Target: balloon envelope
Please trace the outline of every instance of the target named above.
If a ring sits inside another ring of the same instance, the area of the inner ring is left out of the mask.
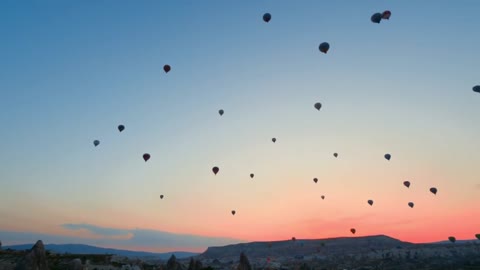
[[[160,195],[160,199],[163,199],[164,195]]]
[[[118,129],[121,133],[125,128],[125,126],[123,125],[120,125],[119,124]]]
[[[250,175],[251,178],[254,178],[254,174],[252,172]]]
[[[235,212],[237,211],[233,210],[231,211],[232,215],[235,215],[237,213]]]
[[[271,19],[271,14],[269,13],[265,13],[263,16],[263,20],[268,23]]]
[[[437,188],[433,187],[431,189],[430,187],[430,192],[434,194],[435,196],[437,192]]]
[[[453,243],[457,242],[456,241],[456,238],[452,236],[448,237],[448,240]]]
[[[322,106],[321,103],[318,102],[314,104],[314,107],[318,110],[320,110]]]
[[[355,234],[356,233],[356,229],[352,228],[350,230],[352,234]]]
[[[473,87],[472,90],[475,92],[480,93],[480,85],[477,85]]]
[[[217,167],[213,167],[212,170],[215,175],[219,172],[219,168]]]
[[[325,42],[324,42],[319,45],[319,49],[321,52],[326,54],[328,51],[330,46],[329,43]]]
[[[406,186],[408,189],[410,185],[410,182],[409,181],[405,181],[403,182],[404,186]]]
[[[316,183],[319,181],[317,180],[319,179],[315,178],[312,180]]]
[[[323,195],[321,197],[323,201],[325,198],[325,196]]]
[[[480,239],[480,234],[475,234],[475,236],[479,241]]]
[[[222,109],[218,111],[221,117],[224,113],[224,110]]]
[[[413,208],[414,207],[414,203],[413,202],[409,202],[408,205],[409,207]]]
[[[171,69],[170,65],[164,65],[164,67],[163,68],[166,73],[168,73]]]
[[[391,12],[388,10],[387,10],[383,12],[382,15],[382,19],[390,20],[389,19],[391,15]]]
[[[338,153],[335,153],[333,154],[336,159],[338,157]]]
[[[95,147],[99,145],[100,143],[100,141],[98,140],[94,140],[93,143]]]
[[[376,13],[371,16],[371,21],[374,23],[380,23],[380,22],[382,18],[382,14],[380,13]]]
[[[373,204],[373,200],[368,200],[368,202],[367,200],[368,204],[372,206]]]
[[[276,138],[272,138],[272,142],[275,143],[276,142]]]
[[[385,159],[390,160],[391,159],[391,155],[390,154],[386,154],[384,155]]]
[[[151,157],[150,154],[146,153],[143,155],[143,158],[146,163],[150,158]]]

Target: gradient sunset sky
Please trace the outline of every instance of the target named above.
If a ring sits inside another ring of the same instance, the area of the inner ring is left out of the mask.
[[[339,1],[295,0],[201,1],[92,1],[28,1],[0,0],[0,238],[4,245],[31,243],[41,238],[45,243],[79,243],[118,248],[155,251],[202,251],[207,247],[239,242],[351,236],[350,228],[356,228],[356,236],[383,234],[410,242],[444,241],[450,234],[460,239],[472,239],[480,230],[480,95],[471,89],[480,82],[480,41],[479,0]],[[392,10],[391,20],[375,24],[369,20],[372,13]],[[331,50],[325,55],[318,50],[319,43],[329,41]],[[273,15],[268,24],[261,18],[266,11]],[[173,68],[167,75],[162,68],[166,63]],[[433,185],[439,189],[436,196],[428,191]],[[221,171],[215,176],[210,169],[217,165]],[[317,101],[323,105],[319,112],[312,106]],[[121,134],[116,128],[120,123],[127,127]],[[144,152],[152,155],[147,163],[142,158]],[[406,179],[412,183],[409,190],[402,184]],[[390,162],[384,159],[385,152],[392,155]],[[95,139],[102,141],[98,147],[92,146]],[[412,210],[407,204],[411,200],[416,204]],[[219,116],[218,109],[225,109],[225,115]]]

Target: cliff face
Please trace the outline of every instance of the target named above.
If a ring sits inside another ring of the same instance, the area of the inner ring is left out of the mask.
[[[243,252],[248,255],[250,259],[255,259],[271,257],[299,257],[313,255],[340,254],[358,254],[375,250],[380,250],[400,247],[403,248],[414,246],[413,244],[401,241],[387,236],[379,235],[380,236],[358,237],[351,237],[311,240],[304,240],[296,239],[295,241],[291,240],[270,242],[256,242],[231,245],[220,247],[210,247],[203,253],[196,258],[206,260],[221,259],[238,261],[238,254]]]

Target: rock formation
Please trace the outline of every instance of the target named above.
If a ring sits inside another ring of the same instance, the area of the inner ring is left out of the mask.
[[[72,270],[83,270],[83,268],[82,261],[78,258],[73,260],[69,263],[69,268],[67,269]]]
[[[45,248],[43,242],[39,239],[34,246],[31,249],[25,256],[22,261],[18,263],[15,269],[16,270],[50,270],[47,263],[46,256]]]
[[[203,267],[202,262],[198,260],[193,260],[195,259],[191,258],[189,264],[188,270],[201,270]]]
[[[172,255],[167,262],[165,270],[179,270],[183,269],[182,265],[176,260],[176,258],[174,254],[172,254]]]
[[[246,255],[242,252],[240,255],[240,262],[237,268],[237,270],[252,270],[252,268],[248,259]]]

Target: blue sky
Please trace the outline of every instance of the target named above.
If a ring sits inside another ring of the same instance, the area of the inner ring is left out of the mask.
[[[396,222],[389,207],[413,199],[424,203],[421,192],[408,198],[398,192],[397,185],[407,179],[426,190],[434,184],[445,195],[433,213],[430,205],[408,219],[432,213],[432,220],[440,221],[461,215],[479,215],[478,169],[480,97],[470,89],[479,82],[479,1],[285,1],[1,1],[0,6],[0,148],[0,230],[69,235],[70,231],[61,224],[81,224],[130,231],[135,228],[182,234],[252,240],[289,238],[337,236],[352,226],[312,231],[303,227],[302,223],[321,213],[330,215],[331,224],[364,212],[351,206],[373,197],[386,201],[378,215]],[[321,190],[339,198],[338,204],[325,209],[317,207],[319,193],[311,193],[311,180],[315,176],[328,183]],[[365,233],[387,233],[408,239],[407,229],[392,228],[386,232],[372,221],[365,225]],[[412,240],[442,240],[447,231],[425,234],[428,228],[422,228]],[[377,25],[370,22],[370,15],[387,9],[392,11],[392,18]],[[477,219],[460,228],[447,228],[466,238],[480,223]],[[327,55],[318,52],[318,45],[325,41],[331,44]],[[391,167],[385,167],[382,157],[387,151],[392,153]],[[261,20],[266,11],[273,15],[268,25]],[[220,166],[220,175],[212,179],[212,166]],[[140,158],[146,151],[153,156],[147,164]],[[256,175],[254,184],[244,182],[252,171]],[[343,163],[332,160],[332,152],[339,152]],[[312,107],[318,100],[323,106],[319,113]],[[115,128],[123,123],[127,129],[120,134]],[[162,69],[165,63],[173,67],[166,75]],[[238,210],[234,221],[229,213],[233,209]],[[99,147],[93,148],[94,139],[102,141]],[[225,115],[219,118],[218,109],[225,109]],[[273,136],[279,140],[274,146],[270,141]],[[198,226],[194,220],[207,220]]]

